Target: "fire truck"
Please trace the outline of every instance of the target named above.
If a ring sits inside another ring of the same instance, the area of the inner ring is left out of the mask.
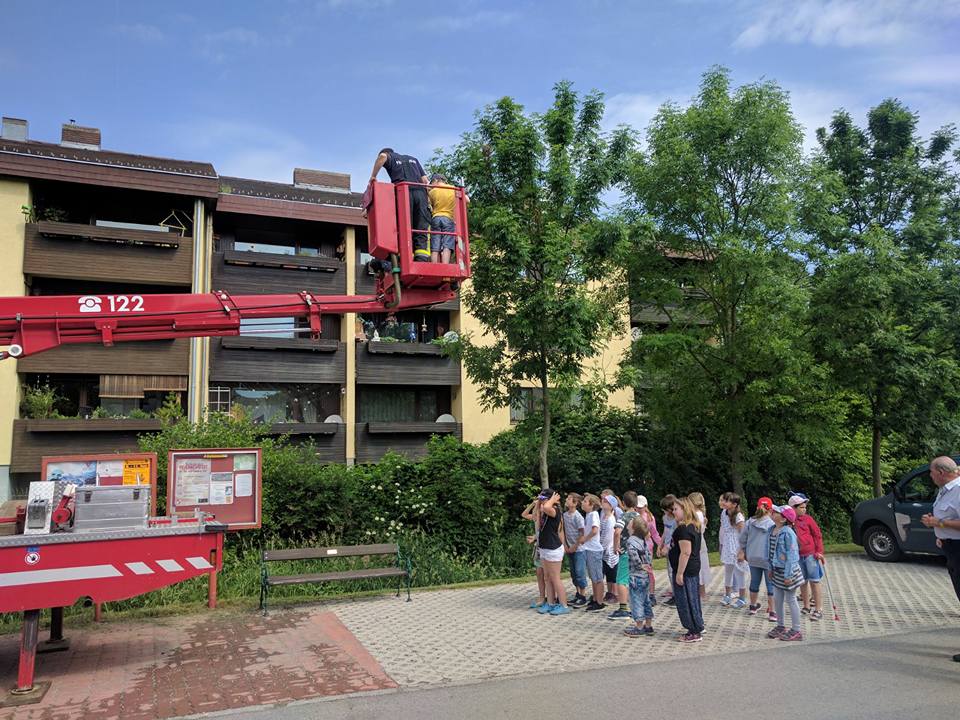
[[[241,320],[290,317],[307,319],[311,338],[320,339],[322,314],[378,312],[427,307],[453,299],[460,284],[470,276],[469,233],[464,188],[455,188],[455,233],[455,249],[450,262],[415,262],[409,195],[416,182],[391,184],[372,181],[363,198],[368,221],[370,268],[376,277],[374,295],[323,296],[307,288],[275,295],[234,295],[221,290],[203,294],[43,296],[0,299],[0,360],[33,355],[63,345],[98,342],[108,347],[123,342],[241,334]],[[70,527],[71,493],[41,498],[26,507],[25,532],[0,538],[0,612],[23,612],[18,682],[13,692],[29,703],[37,692],[33,678],[41,609],[52,608],[51,644],[62,643],[62,609],[82,599],[96,603],[126,599],[203,574],[214,576],[222,566],[223,535],[227,527],[200,513],[194,518],[150,518],[136,526],[77,532]]]

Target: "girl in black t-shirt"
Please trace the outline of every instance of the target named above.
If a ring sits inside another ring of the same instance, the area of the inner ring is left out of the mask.
[[[561,577],[561,566],[565,554],[563,542],[562,511],[559,504],[560,496],[553,489],[547,488],[539,494],[541,523],[538,536],[539,555],[544,571],[545,581],[548,597],[552,596],[556,598],[556,603],[546,609],[537,609],[542,614],[561,615],[570,613],[566,600],[566,594]]]
[[[674,595],[681,624],[688,632],[680,638],[680,642],[689,643],[701,642],[704,628],[699,590],[701,530],[699,521],[692,503],[686,497],[675,500],[671,511],[678,524],[673,533],[672,544],[668,557],[674,576]]]

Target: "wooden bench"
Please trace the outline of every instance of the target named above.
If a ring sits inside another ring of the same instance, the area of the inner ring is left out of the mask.
[[[266,615],[268,591],[270,587],[303,584],[313,584],[377,578],[397,577],[397,588],[397,597],[400,596],[402,579],[406,577],[407,601],[410,601],[410,587],[411,565],[410,560],[402,555],[398,544],[377,544],[373,545],[344,546],[277,550],[266,550],[262,551],[260,607]],[[395,565],[388,567],[354,569],[339,571],[297,575],[269,575],[268,563],[283,561],[316,560],[344,557],[387,556],[395,557]]]

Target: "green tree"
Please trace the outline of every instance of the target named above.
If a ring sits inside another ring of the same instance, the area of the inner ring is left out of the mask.
[[[632,240],[623,247],[622,260],[628,265],[631,302],[635,319],[646,323],[633,343],[624,378],[633,383],[645,409],[660,428],[696,447],[710,444],[725,448],[730,483],[743,496],[745,473],[757,464],[756,449],[768,446],[774,437],[790,438],[784,423],[823,416],[818,387],[822,369],[812,368],[803,335],[809,272],[793,254],[791,189],[801,156],[801,130],[792,115],[787,93],[770,81],[732,88],[727,69],[714,68],[705,73],[699,93],[688,108],[664,104],[647,129],[647,150],[637,154],[631,172]]]
[[[813,240],[811,256],[817,267],[811,311],[813,333],[818,355],[830,364],[839,385],[865,399],[861,422],[870,434],[873,489],[877,496],[883,493],[881,465],[884,441],[892,432],[902,433],[918,447],[931,452],[950,451],[949,442],[958,440],[949,420],[955,416],[958,381],[958,330],[957,226],[960,221],[956,199],[957,182],[948,159],[956,137],[953,127],[942,128],[925,143],[917,133],[917,116],[897,100],[886,100],[870,111],[866,129],[858,128],[845,110],[836,112],[828,129],[818,129],[819,148],[809,164],[800,195],[801,221]]]
[[[596,354],[611,331],[616,314],[615,275],[605,274],[610,253],[597,251],[617,226],[600,219],[603,193],[614,183],[631,141],[625,130],[609,136],[600,130],[605,104],[597,91],[580,98],[567,81],[556,84],[553,106],[543,115],[528,115],[520,104],[506,97],[480,111],[473,130],[465,134],[460,143],[436,163],[468,187],[471,197],[470,213],[473,280],[465,294],[465,304],[484,326],[483,336],[465,336],[459,349],[470,377],[480,385],[483,407],[503,407],[520,400],[520,387],[535,382],[542,390],[542,429],[539,456],[539,476],[544,488],[548,483],[548,452],[551,423],[551,387],[567,388],[578,382],[584,360]]]

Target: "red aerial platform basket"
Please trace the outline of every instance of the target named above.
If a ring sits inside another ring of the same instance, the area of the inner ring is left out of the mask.
[[[437,288],[452,282],[457,283],[470,277],[469,232],[467,212],[467,195],[464,188],[452,186],[455,194],[454,220],[456,229],[453,233],[445,232],[423,231],[431,235],[454,235],[455,247],[450,263],[432,262],[414,262],[413,233],[410,208],[410,188],[423,187],[428,189],[432,186],[417,183],[403,182],[395,184],[372,181],[362,200],[368,215],[369,243],[369,253],[379,260],[389,260],[400,267],[400,282],[404,288]]]

